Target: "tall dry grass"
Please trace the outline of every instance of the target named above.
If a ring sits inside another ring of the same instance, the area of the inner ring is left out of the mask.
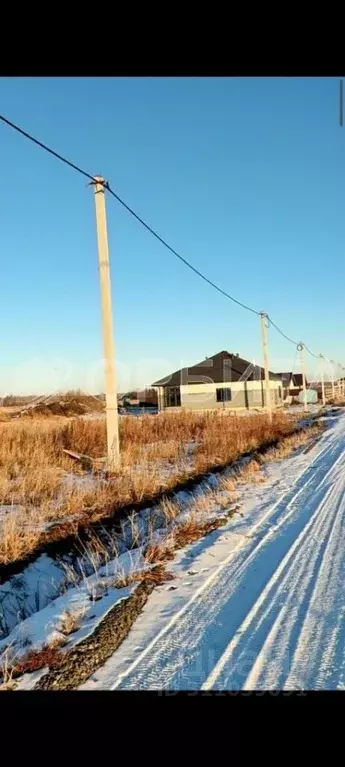
[[[127,415],[120,419],[121,465],[115,477],[108,480],[94,474],[86,473],[79,463],[74,463],[62,450],[68,449],[98,458],[106,454],[106,433],[104,420],[60,419],[53,418],[12,421],[0,424],[0,505],[14,506],[13,511],[0,512],[0,565],[24,557],[46,541],[59,538],[77,530],[78,524],[86,525],[91,521],[116,511],[122,506],[150,499],[184,481],[217,466],[225,466],[247,452],[282,439],[294,431],[296,419],[283,413],[275,413],[271,424],[264,414],[247,417],[226,416],[215,413],[200,414],[181,412],[154,417],[147,415],[136,418]]]

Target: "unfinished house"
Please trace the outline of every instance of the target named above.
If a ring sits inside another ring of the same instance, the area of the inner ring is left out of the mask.
[[[198,411],[217,409],[236,411],[263,409],[266,404],[266,396],[264,374],[264,369],[242,358],[237,354],[222,351],[189,368],[183,368],[152,384],[157,390],[159,411],[182,409]],[[282,403],[282,382],[278,375],[270,372],[269,377],[271,400],[272,407],[279,407]]]
[[[298,397],[299,393],[303,390],[303,378],[302,373],[297,373],[288,372],[284,373],[277,373],[282,383],[283,393],[283,398],[289,396],[294,397]],[[308,387],[307,380],[305,385]]]

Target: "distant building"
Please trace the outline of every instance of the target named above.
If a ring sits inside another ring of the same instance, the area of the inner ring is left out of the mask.
[[[277,373],[282,383],[284,397],[289,396],[298,397],[299,393],[303,390],[303,377],[302,373],[297,373],[288,372],[284,373]],[[308,387],[308,384],[306,380],[306,387]]]
[[[266,396],[264,376],[264,369],[251,363],[235,354],[226,351],[222,351],[189,368],[183,368],[152,384],[158,391],[158,410],[174,410],[179,409],[201,411],[215,409],[241,410],[262,409],[266,403]],[[282,382],[278,375],[270,372],[269,379],[272,406],[276,407],[282,404]]]

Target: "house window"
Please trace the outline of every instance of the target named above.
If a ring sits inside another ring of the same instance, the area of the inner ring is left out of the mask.
[[[231,389],[229,388],[217,388],[216,391],[216,396],[217,402],[226,402],[231,401],[232,398],[231,393]]]
[[[181,401],[180,386],[176,387],[164,387],[164,407],[177,407],[181,406]]]

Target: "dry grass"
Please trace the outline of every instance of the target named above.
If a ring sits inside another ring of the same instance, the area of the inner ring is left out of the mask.
[[[59,627],[59,631],[66,636],[75,633],[79,629],[82,620],[85,614],[85,610],[79,609],[74,611],[68,610],[67,609],[61,618],[61,622]]]
[[[242,466],[238,476],[238,481],[243,484],[244,483],[260,483],[265,481],[264,477],[258,473],[262,465],[255,459],[254,459]]]
[[[2,679],[0,686],[0,691],[11,690],[15,689],[16,684],[15,679],[26,673],[30,673],[46,666],[56,668],[61,664],[64,658],[64,654],[57,647],[53,647],[49,645],[45,645],[39,650],[30,650],[21,660],[17,661],[13,658],[6,657],[1,659],[0,670],[0,676]]]
[[[145,550],[145,558],[148,563],[153,564],[157,564],[165,562],[174,559],[174,549],[176,544],[174,536],[170,534],[166,538],[159,542],[150,542]]]
[[[156,566],[150,569],[134,571],[126,576],[118,576],[114,582],[113,587],[118,588],[124,588],[139,582],[153,583],[155,585],[160,585],[174,578],[173,574],[167,571],[161,561]]]
[[[317,424],[315,424],[307,430],[302,430],[299,432],[292,435],[288,436],[276,446],[268,449],[265,453],[260,456],[261,463],[271,462],[276,460],[280,460],[291,454],[291,452],[297,449],[306,443],[310,438],[313,435],[321,434],[321,427]]]
[[[141,582],[152,583],[156,586],[163,584],[174,579],[174,575],[170,572],[166,570],[163,564],[160,564],[155,567],[149,570],[144,571],[144,572],[139,579],[137,580]]]
[[[188,506],[197,512],[204,513],[206,514],[211,512],[216,502],[216,492],[212,489],[207,487],[206,489],[202,488],[201,493],[200,491],[192,494]]]
[[[220,482],[220,486],[222,490],[233,493],[234,493],[235,498],[237,495],[235,491],[236,489],[236,480],[233,475],[229,476],[225,476],[221,478]]]
[[[91,477],[64,453],[63,448],[100,458],[106,453],[105,421],[99,420],[40,418],[0,423],[0,505],[13,505],[17,507],[2,516],[0,522],[0,565],[25,557],[47,541],[60,539],[95,520],[112,513],[124,506],[152,499],[173,488],[178,484],[216,467],[224,466],[237,459],[244,453],[276,441],[286,440],[295,428],[296,418],[282,413],[275,413],[271,425],[264,414],[249,417],[223,416],[218,413],[197,414],[188,412],[155,416],[146,415],[136,418],[127,415],[120,419],[121,467],[114,478],[106,480],[94,472],[92,485],[81,480]],[[179,513],[179,509],[171,500],[165,500],[164,512],[168,521]],[[194,442],[194,450],[187,459],[185,446]],[[71,474],[82,481],[78,485],[68,480]],[[283,453],[289,446],[277,448]]]
[[[182,509],[182,505],[177,500],[173,500],[169,498],[163,498],[160,504],[160,510],[164,517],[166,524],[168,524],[177,516],[181,513]]]
[[[11,659],[11,648],[7,648],[2,654],[0,658],[0,691],[11,691],[15,689],[16,685],[14,678],[13,680],[14,671],[14,667],[13,663]]]
[[[208,533],[224,525],[227,520],[227,517],[218,516],[205,521],[199,520],[192,514],[187,520],[177,527],[174,533],[176,549],[184,547],[194,542]]]
[[[16,679],[25,673],[37,670],[53,662],[57,662],[61,655],[61,652],[57,648],[50,645],[46,645],[39,651],[30,650],[19,661],[13,647],[7,647],[0,657],[0,691],[12,691],[16,689],[17,684]]]

